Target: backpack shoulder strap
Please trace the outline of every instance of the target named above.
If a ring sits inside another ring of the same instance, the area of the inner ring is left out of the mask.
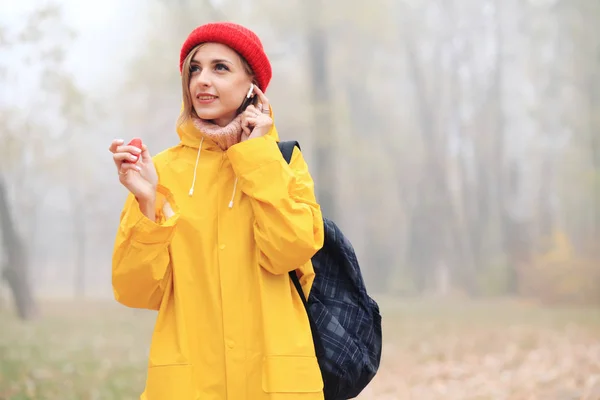
[[[301,148],[297,141],[284,141],[282,142],[278,142],[278,146],[281,152],[283,157],[288,164],[290,163],[294,148],[295,147]],[[305,297],[300,283],[295,270],[289,271],[289,275],[294,285],[298,292],[305,307],[307,307],[307,300]]]
[[[281,153],[286,162],[289,164],[293,153],[294,147],[298,147],[300,150],[300,144],[296,141],[285,141],[277,143]],[[306,301],[298,279],[295,270],[288,272],[301,297],[304,304],[306,305]]]
[[[299,143],[296,141],[285,141],[281,142],[278,142],[278,146],[283,156],[283,157],[288,164],[290,163],[294,148],[294,147],[298,147],[299,150],[301,150]]]

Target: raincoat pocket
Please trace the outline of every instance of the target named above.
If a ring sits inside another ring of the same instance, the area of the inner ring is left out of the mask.
[[[313,356],[269,356],[264,359],[263,365],[262,384],[263,390],[268,393],[318,393],[323,391],[323,382],[318,363],[317,358]]]
[[[193,384],[192,375],[192,366],[187,364],[175,364],[171,365],[152,366],[148,369],[148,373],[145,394],[145,399],[150,400],[165,400],[169,399],[194,400],[198,400],[198,394]]]

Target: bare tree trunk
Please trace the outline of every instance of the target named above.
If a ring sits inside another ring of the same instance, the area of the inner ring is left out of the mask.
[[[588,91],[590,118],[589,129],[590,155],[594,169],[594,174],[595,178],[592,191],[592,205],[593,225],[592,236],[594,241],[600,240],[600,124],[595,123],[598,119],[597,114],[600,109],[600,86],[598,82],[600,78],[600,74],[597,72],[589,78]],[[597,51],[596,64],[596,71],[600,70],[600,46]]]
[[[70,188],[70,193],[71,203],[73,207],[72,211],[73,219],[73,237],[75,248],[75,271],[74,290],[76,297],[82,298],[85,297],[86,263],[86,247],[85,210],[83,206],[83,202],[80,197],[77,191],[77,188],[72,185]]]
[[[336,168],[336,143],[337,139],[331,116],[331,104],[330,83],[328,75],[328,51],[329,41],[318,11],[323,7],[320,0],[307,0],[304,4],[305,9],[309,55],[309,62],[311,85],[311,101],[314,120],[313,126],[315,153],[315,175],[317,198],[325,216],[331,219],[336,219],[336,204],[335,200],[336,186],[335,182]]]
[[[356,79],[348,79],[338,83],[345,88],[347,101],[349,108],[350,125],[349,130],[356,140],[350,140],[355,147],[357,141],[365,141],[365,136],[373,146],[379,146],[389,152],[390,159],[399,160],[393,140],[385,132],[390,128],[383,125],[384,120],[376,117],[377,113],[375,106],[374,94],[365,90],[363,81]],[[365,279],[370,288],[377,293],[387,293],[394,284],[392,277],[394,272],[392,266],[394,259],[402,265],[404,264],[401,248],[405,247],[405,243],[398,243],[402,237],[402,232],[396,232],[394,239],[397,245],[390,248],[388,240],[389,232],[381,223],[367,223],[362,226],[365,236],[364,259],[367,266],[364,271]],[[353,54],[360,55],[352,57],[347,63],[353,65],[354,76],[368,76],[375,50],[371,40],[357,27],[353,25],[346,25],[338,34],[346,40],[350,40],[353,44]],[[365,179],[359,176],[351,185],[359,185],[361,191],[370,190],[372,184],[377,184],[381,176],[372,176]],[[372,209],[373,200],[369,197],[359,196],[363,211]],[[382,218],[375,212],[367,212],[364,218]],[[401,168],[398,162],[397,170]],[[403,231],[404,227],[397,230]]]
[[[2,230],[2,235],[4,247],[7,254],[7,263],[4,267],[3,276],[11,290],[18,315],[21,319],[26,320],[34,318],[37,314],[37,306],[33,297],[31,285],[29,277],[29,268],[24,241],[20,237],[14,225],[6,191],[5,183],[0,176],[0,222]]]
[[[503,0],[495,0],[495,6],[497,19],[496,28],[496,41],[498,49],[492,96],[496,100],[495,125],[496,130],[494,136],[496,140],[494,145],[495,153],[494,158],[498,161],[495,165],[494,172],[496,185],[490,189],[497,201],[496,205],[498,212],[502,243],[507,262],[507,289],[510,294],[518,294],[521,285],[519,279],[520,271],[530,260],[531,240],[529,222],[521,220],[511,213],[511,199],[515,199],[519,193],[522,179],[522,173],[517,163],[510,164],[504,169],[507,162],[505,154],[506,132],[506,118],[504,106],[506,99],[505,89],[507,83],[504,78],[507,57],[505,53],[507,50],[504,39],[508,31],[513,33],[513,29],[505,27],[506,21],[514,19],[514,14],[506,9],[519,11],[518,1],[514,1],[509,5]]]
[[[470,209],[477,210],[476,201],[478,196],[471,196],[465,183],[467,179],[467,168],[464,162],[464,154],[460,159],[455,162],[449,159],[444,168],[448,196],[451,197],[451,189],[449,184],[450,176],[450,171],[455,171],[454,175],[458,181],[459,198],[463,200],[450,202],[452,213],[448,216],[451,242],[454,249],[454,262],[458,280],[467,293],[476,296],[479,292],[477,285],[477,266],[475,252],[475,243],[474,236],[481,237],[471,224]],[[445,0],[442,7],[447,23],[448,31],[442,39],[442,43],[449,43],[443,47],[449,52],[450,68],[447,80],[448,92],[446,102],[449,125],[444,128],[448,132],[454,131],[463,143],[467,143],[471,140],[465,134],[465,130],[461,115],[460,105],[465,102],[459,80],[459,75],[461,56],[450,44],[456,40],[462,40],[459,36],[461,33],[457,25],[459,18],[457,14],[458,5],[452,0]]]
[[[503,252],[507,257],[508,262],[507,265],[507,289],[509,293],[516,294],[518,285],[518,280],[513,256],[513,261],[508,255],[510,235],[509,218],[505,205],[506,193],[506,176],[503,168],[505,157],[505,132],[506,122],[503,104],[504,98],[504,63],[505,59],[504,54],[505,49],[503,23],[504,14],[502,4],[503,0],[495,0],[496,22],[496,27],[495,34],[497,50],[491,97],[495,102],[494,125],[493,136],[495,139],[493,147],[493,156],[496,161],[493,165],[492,173],[493,175],[489,189],[491,199],[497,214]]]
[[[405,35],[404,39],[409,77],[414,86],[416,99],[417,117],[420,124],[420,130],[425,150],[424,154],[425,160],[418,189],[419,202],[413,215],[410,249],[410,258],[417,288],[420,293],[428,291],[434,284],[430,279],[434,274],[436,267],[445,256],[447,224],[445,224],[444,211],[440,208],[448,199],[444,189],[446,184],[443,173],[440,176],[440,152],[436,150],[440,145],[439,141],[434,139],[438,130],[434,122],[436,118],[431,113],[439,109],[439,104],[433,104],[428,94],[422,67],[407,27],[401,20]],[[439,84],[433,84],[433,90],[442,92]],[[443,98],[441,94],[436,99]]]
[[[503,208],[503,214],[502,223],[507,258],[509,263],[508,288],[510,294],[522,294],[523,289],[521,279],[525,268],[531,263],[532,259],[533,235],[531,223],[528,217],[524,217],[514,214],[519,207],[517,198],[519,199],[523,190],[523,182],[524,176],[517,161],[511,167],[507,184],[503,191],[508,200]]]
[[[447,33],[436,42],[432,77],[435,81],[428,87],[428,79],[424,74],[425,69],[418,56],[409,31],[409,18],[404,15],[399,18],[405,34],[406,58],[408,65],[409,78],[415,89],[417,114],[424,147],[424,161],[419,192],[419,201],[414,216],[411,248],[412,260],[418,285],[422,291],[432,289],[435,285],[434,273],[442,264],[449,266],[454,283],[464,289],[466,293],[473,295],[477,293],[472,246],[467,229],[460,222],[460,206],[453,204],[448,178],[449,155],[448,146],[448,128],[434,123],[448,118],[456,122],[455,96],[457,92],[455,71],[444,72],[442,61],[445,48],[445,39],[451,36]],[[455,5],[451,3],[440,4],[447,19],[452,20]],[[455,32],[449,21],[450,33]]]

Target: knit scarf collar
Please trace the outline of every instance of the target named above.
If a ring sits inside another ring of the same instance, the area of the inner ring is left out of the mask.
[[[203,137],[209,139],[219,146],[223,151],[240,142],[242,132],[241,121],[242,115],[240,114],[235,118],[226,126],[222,127],[212,122],[193,116],[192,120],[195,127]]]

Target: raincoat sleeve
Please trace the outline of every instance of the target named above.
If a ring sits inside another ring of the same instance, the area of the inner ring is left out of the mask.
[[[169,245],[174,234],[179,216],[179,212],[168,189],[160,185],[157,187],[156,221],[152,221],[145,216],[140,209],[139,204],[133,195],[129,194],[122,212],[114,246],[112,262],[112,282],[115,299],[122,304],[134,308],[141,308],[158,310],[163,296],[170,272],[170,260]]]
[[[307,264],[314,254],[323,246],[324,232],[321,210],[315,198],[313,181],[301,152],[296,147],[289,165],[283,158],[274,137],[267,136],[251,139],[232,146],[228,153],[242,191],[251,199],[255,219],[254,226],[254,234],[260,253],[259,263],[264,268],[274,274],[283,274]]]

